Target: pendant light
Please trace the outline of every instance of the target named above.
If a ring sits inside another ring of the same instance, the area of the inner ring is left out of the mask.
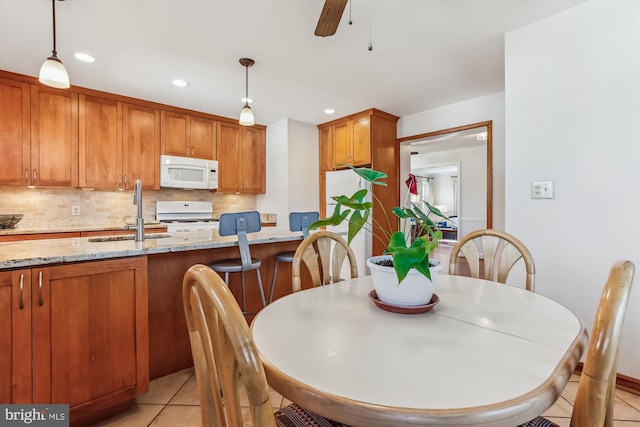
[[[56,31],[55,4],[56,0],[52,0],[53,32],[53,45],[52,56],[48,57],[40,69],[39,81],[45,85],[57,88],[65,89],[70,87],[69,78],[68,74],[62,62],[57,58],[56,43]]]
[[[249,105],[248,88],[248,68],[254,65],[254,60],[249,58],[241,58],[239,61],[241,65],[245,67],[246,71],[246,89],[245,104],[240,114],[239,124],[245,126],[253,126],[255,123],[255,119],[252,111]]]

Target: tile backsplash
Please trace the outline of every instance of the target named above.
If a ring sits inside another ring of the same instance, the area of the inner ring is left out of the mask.
[[[112,227],[135,222],[137,209],[133,202],[133,191],[88,190],[63,188],[41,188],[29,189],[24,187],[0,186],[0,213],[24,213],[22,221],[16,225],[16,229],[41,229],[63,227]],[[154,222],[157,200],[186,201],[212,201],[214,210],[214,218],[225,212],[252,210],[256,209],[256,195],[210,193],[208,190],[183,190],[163,189],[155,191],[143,191],[143,215],[146,222]],[[72,206],[79,206],[81,215],[72,216]]]

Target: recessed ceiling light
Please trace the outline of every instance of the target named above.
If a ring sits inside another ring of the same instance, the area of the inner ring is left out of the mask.
[[[328,108],[324,110],[324,113],[327,114],[334,114],[335,112],[335,110],[330,108]]]
[[[175,79],[172,81],[173,85],[174,85],[178,87],[186,87],[190,84],[188,82],[182,79]]]
[[[249,103],[249,104],[254,102],[254,99],[250,98],[243,97],[241,100],[242,103]]]
[[[74,54],[75,58],[81,61],[91,63],[96,61],[95,57],[92,56],[86,53],[78,52]]]

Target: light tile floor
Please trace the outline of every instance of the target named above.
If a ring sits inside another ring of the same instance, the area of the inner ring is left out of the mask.
[[[138,397],[131,410],[115,417],[93,425],[93,427],[103,426],[116,427],[165,427],[200,426],[201,422],[194,370],[190,368],[162,377],[151,382],[149,392]],[[614,405],[614,427],[640,427],[640,396],[621,390],[617,390]],[[569,427],[572,406],[578,386],[578,375],[573,375],[559,400],[543,415],[563,427]],[[272,389],[271,399],[275,410],[291,402]]]

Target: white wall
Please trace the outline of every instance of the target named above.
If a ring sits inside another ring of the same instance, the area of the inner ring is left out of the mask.
[[[493,228],[504,229],[504,162],[505,154],[504,123],[504,93],[502,92],[485,96],[403,117],[398,122],[398,138],[431,132],[490,120],[492,121],[493,153],[492,161],[493,167]],[[403,144],[400,149],[400,177],[407,177],[410,169],[410,150],[408,144]],[[404,202],[406,195],[406,186],[402,185],[401,189],[400,200]]]
[[[639,1],[590,1],[567,11],[505,35],[506,179],[506,230],[521,238],[533,254],[536,265],[536,291],[562,303],[578,314],[590,328],[609,269],[614,261],[622,258],[632,260],[640,269],[640,91],[639,82],[640,24]],[[625,323],[618,367],[620,373],[640,379],[640,283],[637,273]],[[534,180],[554,180],[555,199],[530,199],[530,183]]]
[[[277,226],[288,226],[288,221],[284,218],[288,218],[288,194],[289,190],[288,169],[288,120],[284,119],[267,127],[266,134],[266,190],[265,194],[257,196],[256,200],[257,210],[262,213],[273,213],[277,214]]]
[[[289,153],[288,160],[289,198],[288,203],[289,211],[319,211],[319,136],[317,126],[307,124],[289,119]]]
[[[267,147],[266,158],[266,194],[258,195],[256,202],[258,211],[262,213],[277,213],[277,226],[289,227],[288,216],[290,211],[319,211],[319,164],[318,131],[316,126],[287,119],[285,119],[267,127],[266,142]]]

